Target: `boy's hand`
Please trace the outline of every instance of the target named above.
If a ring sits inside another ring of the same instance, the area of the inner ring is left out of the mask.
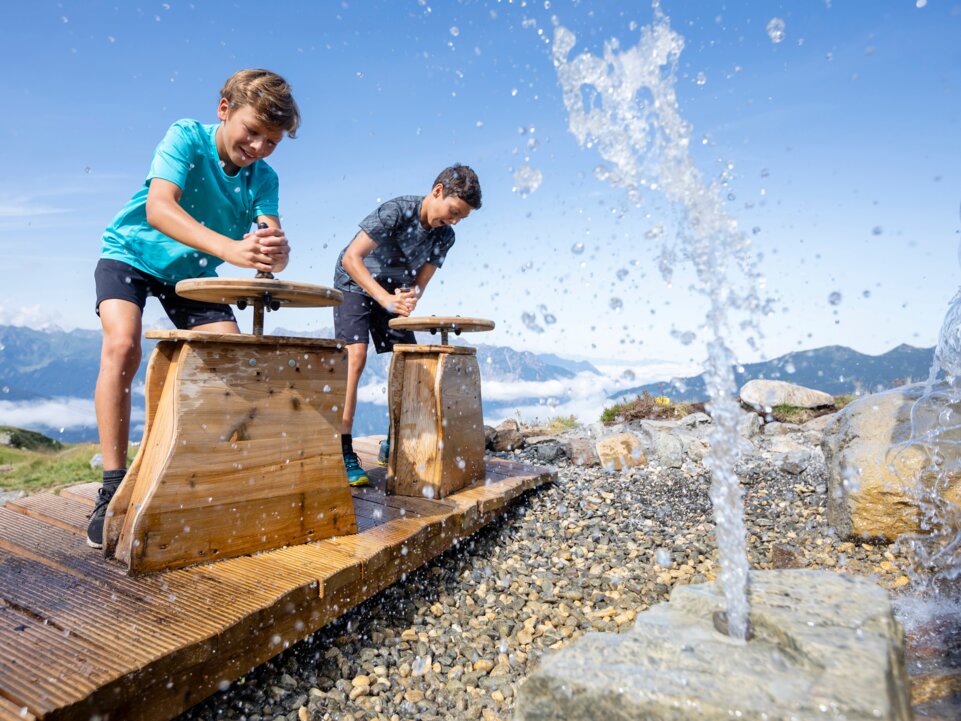
[[[264,272],[279,272],[286,267],[289,257],[289,247],[283,230],[275,228],[264,228],[246,234],[240,242],[231,242],[223,257],[228,262],[238,267],[249,268]]]
[[[387,296],[387,303],[381,303],[389,312],[397,314],[404,317],[408,317],[412,313],[416,306],[418,298],[416,290],[409,288],[395,288],[393,296]]]
[[[287,266],[289,259],[289,245],[284,230],[280,228],[273,228],[269,227],[256,230],[252,234],[260,239],[260,252],[272,258],[272,272],[280,272]]]

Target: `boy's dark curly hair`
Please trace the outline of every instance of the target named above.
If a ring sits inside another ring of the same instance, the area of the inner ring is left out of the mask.
[[[437,177],[432,186],[442,185],[444,198],[452,194],[465,202],[473,209],[479,209],[482,204],[481,189],[478,177],[470,167],[458,163],[443,170]]]

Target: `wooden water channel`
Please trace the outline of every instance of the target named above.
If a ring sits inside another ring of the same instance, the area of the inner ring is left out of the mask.
[[[386,494],[386,473],[375,466],[378,438],[355,439],[355,447],[371,477],[371,486],[351,490],[358,533],[175,570],[131,578],[122,564],[85,545],[86,521],[99,484],[84,484],[20,499],[0,509],[0,721],[43,719],[159,720],[172,718],[398,580],[497,517],[518,495],[554,479],[553,469],[487,458],[483,478],[439,500]]]

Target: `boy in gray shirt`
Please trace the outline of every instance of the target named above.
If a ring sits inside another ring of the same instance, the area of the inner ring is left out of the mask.
[[[359,382],[366,364],[368,337],[373,339],[377,353],[390,352],[396,343],[415,343],[413,332],[390,329],[388,323],[391,318],[411,315],[431,278],[444,261],[455,240],[453,226],[481,206],[481,190],[476,173],[468,166],[454,165],[440,172],[427,196],[402,196],[385,202],[360,223],[360,231],[340,254],[335,269],[334,286],[344,294],[344,303],[334,308],[335,336],[346,343],[348,358],[347,390],[342,423],[342,444],[349,485],[362,486],[369,482],[352,448],[352,432]],[[386,464],[386,440],[382,444],[380,460]]]

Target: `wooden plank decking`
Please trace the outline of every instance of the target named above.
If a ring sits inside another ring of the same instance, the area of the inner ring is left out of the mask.
[[[486,460],[486,479],[442,500],[386,496],[384,471],[375,466],[378,437],[353,442],[365,468],[370,469],[371,486],[352,490],[359,533],[245,557],[135,578],[127,577],[120,565],[85,545],[86,520],[99,484],[78,484],[59,493],[30,496],[0,508],[0,719],[54,720],[99,717],[104,721],[170,719],[322,626],[447,549],[497,516],[514,497],[554,478],[552,469],[494,459]]]

